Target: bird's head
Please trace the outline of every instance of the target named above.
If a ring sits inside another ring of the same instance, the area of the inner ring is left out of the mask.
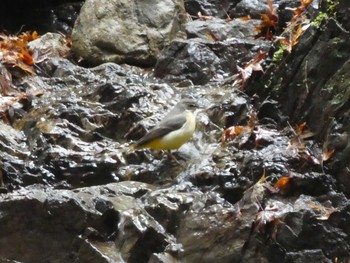
[[[194,100],[190,99],[183,99],[175,106],[182,110],[194,110],[198,108],[198,105]]]

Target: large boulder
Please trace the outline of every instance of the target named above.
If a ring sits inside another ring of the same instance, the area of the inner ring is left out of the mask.
[[[140,1],[135,0],[131,1],[127,0],[89,0],[86,1],[76,22],[72,33],[73,49],[78,56],[80,56],[88,62],[94,65],[107,62],[125,63],[140,66],[150,66],[154,65],[161,49],[174,38],[180,30],[181,25],[185,18],[185,12],[182,0],[168,0],[160,1],[156,0]]]

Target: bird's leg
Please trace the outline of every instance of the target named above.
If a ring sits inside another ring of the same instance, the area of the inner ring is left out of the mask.
[[[179,164],[180,164],[176,157],[171,153],[171,150],[167,150],[167,156],[175,161]]]

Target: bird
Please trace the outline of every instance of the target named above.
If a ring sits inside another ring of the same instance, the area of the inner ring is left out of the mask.
[[[169,155],[173,157],[171,154],[171,150],[178,149],[185,143],[190,140],[195,130],[196,124],[195,116],[192,111],[197,108],[196,102],[191,99],[181,99],[175,106],[159,123],[141,138],[132,145],[132,148],[136,150],[139,149],[149,148],[155,150],[167,150]]]

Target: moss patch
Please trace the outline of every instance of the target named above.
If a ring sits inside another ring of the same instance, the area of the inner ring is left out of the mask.
[[[336,18],[336,7],[338,6],[339,2],[339,0],[326,0],[326,11],[324,12],[320,12],[318,16],[316,17],[312,23],[312,25],[319,27],[326,21],[330,18]]]

